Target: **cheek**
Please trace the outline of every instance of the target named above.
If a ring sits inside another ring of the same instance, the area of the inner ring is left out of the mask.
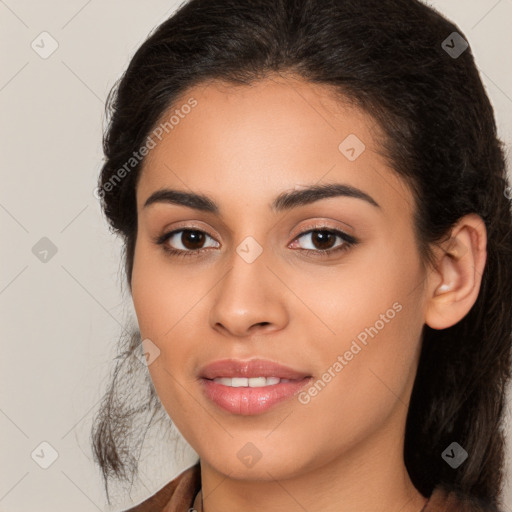
[[[208,289],[207,283],[197,278],[192,279],[181,270],[179,266],[174,265],[152,248],[141,244],[135,251],[132,278],[132,298],[142,339],[148,338],[159,348],[159,355],[149,366],[149,371],[159,395],[168,396],[172,403],[175,395],[168,393],[168,389],[179,386],[170,374],[179,374],[180,379],[189,378],[189,373],[184,374],[184,370],[189,370],[187,363],[194,360],[197,355],[200,336],[196,335],[198,328],[198,315],[204,318],[206,314],[206,301],[201,301]]]
[[[178,266],[174,265],[156,250],[143,243],[137,245],[135,250],[132,277],[132,298],[142,336],[159,339],[169,334],[174,325],[184,317],[198,299],[201,287],[199,280],[195,279],[185,279]]]
[[[158,355],[148,367],[149,374],[159,397],[166,411],[180,431],[187,428],[187,419],[189,414],[197,414],[196,403],[185,390],[195,382],[188,364],[197,357],[198,347],[191,342],[190,333],[194,333],[194,315],[201,311],[201,304],[197,304],[201,286],[198,282],[186,279],[177,272],[169,273],[170,265],[161,262],[140,250],[135,259],[132,276],[132,296],[142,340],[148,338],[159,348]]]
[[[396,248],[410,242],[383,238],[373,243],[371,250],[363,247],[348,255],[339,265],[313,269],[305,267],[295,271],[289,278],[294,280],[292,289],[300,291],[297,294],[313,314],[307,314],[308,321],[316,322],[320,335],[334,336],[341,340],[354,336],[380,319],[380,315],[391,309],[390,316],[394,314],[393,304],[397,302],[403,305],[417,303],[422,278],[418,259],[412,254],[407,260],[401,256]]]
[[[323,342],[316,346],[315,351],[321,351],[323,365],[326,371],[342,356],[346,362],[333,388],[339,386],[339,390],[350,388],[362,397],[360,403],[366,403],[362,398],[389,393],[388,387],[400,395],[415,369],[415,362],[419,349],[419,341],[423,325],[422,318],[421,288],[422,276],[419,260],[412,257],[406,260],[397,255],[396,245],[382,243],[374,252],[363,251],[347,263],[346,272],[341,266],[335,272],[331,269],[332,279],[323,278],[319,281],[310,276],[301,290],[309,290],[304,300],[318,316],[308,315],[310,332],[322,333]]]
[[[338,443],[350,445],[367,436],[385,422],[394,411],[405,414],[408,397],[415,375],[422,324],[418,308],[418,297],[411,293],[407,285],[414,281],[414,270],[392,265],[393,260],[388,260],[383,268],[373,269],[358,280],[346,279],[346,289],[332,286],[327,290],[332,300],[321,299],[320,294],[315,298],[320,317],[336,334],[326,331],[314,349],[308,348],[310,359],[319,361],[316,389],[310,388],[310,411],[305,415],[313,430],[317,427],[327,438],[340,439]],[[324,327],[316,320],[316,332]],[[329,410],[328,416],[321,413]],[[381,272],[385,267],[388,272]]]

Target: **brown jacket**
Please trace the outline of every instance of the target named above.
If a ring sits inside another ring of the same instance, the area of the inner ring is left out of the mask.
[[[188,468],[152,496],[136,506],[123,512],[203,512],[200,499],[197,495],[201,487],[200,463],[198,462],[193,466]],[[421,512],[500,512],[493,508],[488,506],[471,497],[460,495],[453,491],[447,491],[440,487],[436,487]]]

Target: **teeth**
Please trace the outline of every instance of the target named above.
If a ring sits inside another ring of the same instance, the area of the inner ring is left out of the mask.
[[[262,387],[291,381],[288,379],[281,379],[277,377],[256,377],[252,378],[217,378],[213,379],[214,382],[222,384],[226,386],[235,387]]]

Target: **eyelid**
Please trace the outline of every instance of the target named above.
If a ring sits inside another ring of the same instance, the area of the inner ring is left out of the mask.
[[[326,230],[337,231],[342,233],[348,237],[356,239],[351,233],[344,229],[337,226],[331,225],[326,221],[315,221],[311,224],[304,226],[297,230],[297,232],[294,236],[292,241],[298,237],[306,234],[312,231],[319,230]]]
[[[205,233],[212,238],[216,239],[216,236],[212,234],[208,228],[204,224],[200,223],[196,225],[194,222],[196,221],[183,221],[183,223],[179,223],[176,225],[173,224],[172,228],[167,228],[167,227],[162,230],[162,235],[155,238],[158,239],[171,234],[175,234],[176,232],[188,230],[195,230],[200,231]]]
[[[164,245],[166,242],[168,240],[178,233],[185,231],[197,231],[201,232],[205,234],[212,239],[217,243],[220,244],[212,234],[207,230],[202,227],[191,225],[193,224],[186,224],[186,225],[175,227],[169,230],[164,230],[162,234],[152,237],[153,242],[158,245]],[[185,253],[187,252],[192,253],[204,250],[205,248],[194,250],[189,250],[187,251],[179,249],[174,249],[178,252]]]

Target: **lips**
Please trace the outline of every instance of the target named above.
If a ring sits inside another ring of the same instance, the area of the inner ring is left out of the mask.
[[[298,370],[264,359],[254,359],[245,361],[233,359],[225,359],[210,363],[202,368],[199,373],[201,387],[206,398],[219,408],[232,414],[245,416],[261,414],[273,408],[290,400],[314,378],[305,371]],[[277,383],[270,382],[263,386],[245,386],[238,382],[236,386],[217,380],[224,378],[252,379],[256,377],[276,377],[282,380]]]
[[[251,378],[258,377],[277,377],[282,379],[297,380],[301,380],[307,377],[312,377],[306,372],[301,371],[264,359],[254,359],[246,361],[233,359],[225,359],[216,361],[205,366],[200,370],[199,375],[202,378],[211,380],[215,378],[219,378],[226,377],[230,378],[237,377]]]

